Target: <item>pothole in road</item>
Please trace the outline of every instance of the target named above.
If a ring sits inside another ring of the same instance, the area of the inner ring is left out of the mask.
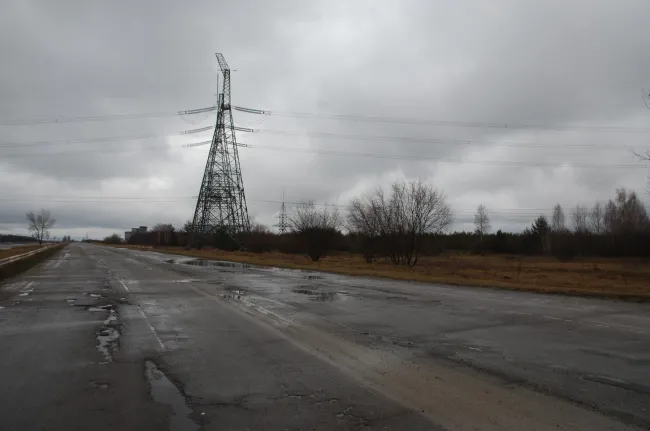
[[[92,381],[90,382],[89,383],[89,387],[94,388],[105,390],[109,388],[110,385],[108,383],[104,383]]]
[[[185,261],[184,264],[196,266],[217,267],[234,268],[238,268],[242,269],[251,268],[251,265],[239,263],[222,261],[216,261],[200,259],[195,259],[193,260]]]
[[[198,430],[199,426],[188,417],[193,411],[186,405],[185,398],[181,392],[157,366],[153,361],[147,360],[145,363],[145,376],[150,385],[152,397],[156,402],[167,405],[172,408],[173,414],[170,420],[169,429],[173,431],[183,431]]]
[[[92,312],[96,312],[111,311],[113,308],[114,307],[110,304],[106,305],[100,306],[95,306],[87,307],[86,310]]]
[[[239,295],[244,295],[245,293],[245,291],[244,290],[232,287],[225,287],[225,290],[234,294]]]
[[[103,322],[104,326],[97,333],[97,339],[98,341],[97,348],[104,357],[105,363],[112,362],[113,358],[113,355],[118,348],[118,340],[120,336],[119,328],[121,325],[116,311],[111,304],[106,306],[96,307],[88,307],[87,310],[92,312],[109,311],[109,317]]]
[[[307,289],[293,289],[294,294],[295,293],[307,295],[316,295],[317,293],[315,291]]]
[[[331,302],[345,298],[348,296],[348,292],[320,292],[309,289],[299,288],[291,290],[296,293],[309,296],[311,301],[324,302]]]

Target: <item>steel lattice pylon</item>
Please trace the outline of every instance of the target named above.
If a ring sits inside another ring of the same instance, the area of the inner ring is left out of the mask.
[[[230,70],[222,54],[217,52],[216,56],[223,75],[223,86],[222,91],[218,96],[218,107],[216,124],[193,219],[193,242],[196,247],[201,247],[208,236],[220,230],[231,236],[250,230],[250,226],[241,172],[231,106],[230,75]]]
[[[280,234],[286,234],[289,230],[289,224],[288,217],[285,204],[285,200],[284,189],[283,191],[281,209],[278,218],[278,224],[276,225]]]

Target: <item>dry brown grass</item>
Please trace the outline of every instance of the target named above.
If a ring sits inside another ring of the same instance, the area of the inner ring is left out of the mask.
[[[30,252],[43,246],[36,244],[34,245],[30,245],[20,246],[12,248],[6,249],[0,249],[0,259],[2,259],[21,254]]]
[[[431,257],[423,257],[416,268],[398,267],[385,260],[367,264],[360,255],[340,254],[327,257],[319,262],[312,262],[305,256],[276,253],[264,253],[226,252],[218,250],[185,250],[179,247],[146,247],[156,251],[203,258],[289,268],[313,270],[360,276],[368,276],[454,285],[478,286],[542,292],[641,300],[650,300],[650,261],[639,259],[609,259],[601,258],[579,259],[569,262],[561,262],[552,257],[495,255],[482,256],[452,253]],[[132,248],[143,248],[135,246],[117,246]]]

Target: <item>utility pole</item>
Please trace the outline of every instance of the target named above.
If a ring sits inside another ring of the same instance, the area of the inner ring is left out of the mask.
[[[280,234],[287,233],[289,228],[287,215],[285,203],[285,194],[283,188],[283,194],[280,212],[278,216],[278,222],[277,226]]]
[[[217,120],[198,198],[194,215],[192,231],[193,235],[192,242],[198,248],[202,247],[208,236],[217,232],[222,231],[230,236],[249,231],[250,226],[238,153],[238,145],[236,141],[232,112],[231,99],[230,69],[225,59],[221,53],[217,53],[216,57],[223,76],[223,84],[222,91],[218,96]]]

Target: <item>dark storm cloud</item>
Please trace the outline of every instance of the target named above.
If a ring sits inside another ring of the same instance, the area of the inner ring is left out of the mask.
[[[0,7],[0,120],[168,112],[214,105],[217,88],[217,67],[213,52],[223,52],[232,69],[233,104],[282,112],[339,113],[396,118],[472,121],[503,124],[582,125],[614,124],[650,128],[650,114],[640,100],[640,89],[650,86],[650,33],[646,21],[650,8],[646,1],[545,1],[525,2],[341,1],[137,2],[21,1],[4,1]],[[456,211],[458,229],[471,228],[471,214],[480,202],[492,210],[493,228],[518,229],[558,201],[566,206],[606,199],[620,186],[642,188],[647,172],[637,169],[573,168],[573,164],[636,164],[628,149],[649,146],[648,133],[578,129],[520,129],[509,127],[458,127],[295,118],[272,115],[256,129],[415,138],[439,141],[471,141],[473,145],[297,136],[266,134],[238,135],[239,140],[252,146],[240,151],[250,213],[258,220],[271,225],[279,204],[284,187],[289,202],[311,199],[320,203],[343,204],[354,196],[400,178],[424,178],[444,190]],[[0,145],[0,228],[22,229],[24,211],[46,207],[56,213],[62,231],[103,233],[156,222],[180,223],[191,217],[208,147],[182,148],[183,144],[209,139],[209,132],[197,135],[14,148]],[[28,126],[0,125],[0,143],[92,140],[96,138],[171,134],[212,124],[214,114],[195,118],[170,117]],[[373,153],[390,158],[350,157],[279,150],[272,147],[329,152]],[[477,163],[445,163],[439,159],[457,162],[520,161],[558,166],[507,166]],[[260,117],[236,113],[235,122],[244,127],[255,123]],[[494,145],[498,144],[543,143],[541,148]],[[611,147],[568,147],[583,144]]]

